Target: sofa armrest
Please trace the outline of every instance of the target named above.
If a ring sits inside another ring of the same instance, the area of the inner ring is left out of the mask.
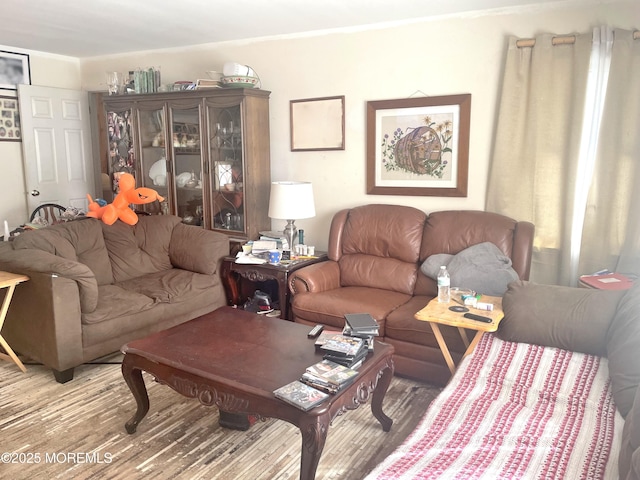
[[[294,272],[289,279],[289,288],[292,295],[304,292],[311,292],[316,293],[340,288],[340,270],[337,262],[329,260],[302,268]]]
[[[172,265],[185,270],[208,275],[214,275],[218,270],[218,266],[222,258],[229,255],[229,241],[227,235],[197,227],[179,223],[173,230],[169,247],[169,254]]]
[[[0,255],[0,269],[30,276],[34,273],[42,273],[48,275],[54,275],[74,281],[78,284],[79,294],[79,304],[83,313],[90,313],[96,309],[98,300],[98,285],[94,274],[88,266],[73,260],[66,259],[38,249],[3,249]]]
[[[30,280],[17,285],[14,293],[2,332],[9,344],[18,352],[41,363],[54,370],[63,371],[83,363],[83,348],[79,285],[76,281],[53,274],[30,271],[28,275]]]

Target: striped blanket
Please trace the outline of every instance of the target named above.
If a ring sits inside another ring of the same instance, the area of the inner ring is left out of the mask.
[[[613,404],[606,359],[554,348],[502,341],[491,334],[485,334],[473,354],[464,360],[452,380],[431,405],[417,427],[402,445],[367,476],[367,480],[392,479],[618,479],[617,461],[620,448],[623,419]]]

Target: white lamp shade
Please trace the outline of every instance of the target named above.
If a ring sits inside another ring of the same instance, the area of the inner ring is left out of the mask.
[[[268,217],[277,219],[292,220],[315,217],[315,209],[312,185],[310,182],[272,182],[271,187]]]

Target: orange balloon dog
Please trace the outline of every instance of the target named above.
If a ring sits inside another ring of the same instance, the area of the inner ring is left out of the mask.
[[[120,176],[119,181],[119,186],[120,190],[111,204],[101,206],[93,200],[91,196],[87,194],[89,202],[89,211],[86,216],[101,219],[106,225],[112,225],[118,219],[130,225],[135,225],[138,221],[138,216],[128,205],[133,204],[137,205],[150,203],[156,200],[160,202],[165,200],[155,190],[144,187],[135,188],[135,179],[132,174],[125,173]]]

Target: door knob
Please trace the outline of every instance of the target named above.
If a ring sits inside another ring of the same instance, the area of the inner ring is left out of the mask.
[[[40,192],[39,191],[34,189],[29,193],[33,196],[39,196],[40,194]]]

